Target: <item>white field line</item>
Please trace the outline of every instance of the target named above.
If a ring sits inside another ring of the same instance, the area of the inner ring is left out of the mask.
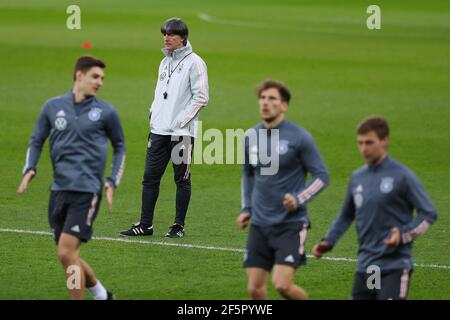
[[[301,18],[303,22],[325,22],[352,25],[356,27],[353,29],[339,29],[327,27],[317,27],[319,26],[309,27],[304,25],[302,26],[276,24],[247,21],[223,19],[213,17],[205,13],[198,13],[197,17],[201,20],[209,23],[223,25],[227,25],[239,27],[262,29],[270,30],[291,31],[333,34],[338,35],[357,35],[368,36],[368,33],[366,29],[365,19],[359,20],[352,19],[347,21],[340,19],[313,19],[305,17]],[[400,37],[407,38],[427,38],[427,35],[421,35],[411,32],[407,33],[401,32],[397,32],[394,34],[383,34],[384,37],[396,38]],[[387,25],[395,25],[411,27],[412,23],[404,24],[399,24],[394,21],[390,21]],[[437,25],[439,27],[449,29],[450,25]],[[418,25],[416,27],[431,27],[428,25],[422,26]]]
[[[304,16],[299,16],[294,20],[291,19],[290,22],[298,23],[302,22],[311,23],[324,23],[359,26],[366,26],[366,20],[369,15],[363,15],[357,18],[355,17],[332,17],[328,16],[320,17],[315,16],[315,17],[308,16],[302,15]],[[197,17],[206,22],[219,24],[239,26],[256,27],[260,27],[274,29],[287,29],[285,28],[300,30],[300,28],[290,28],[285,25],[277,25],[273,23],[261,23],[248,21],[223,19],[213,17],[206,13],[202,12],[197,14]],[[402,21],[394,18],[388,19],[382,19],[382,25],[423,28],[424,27],[435,27],[449,29],[450,25],[449,21],[424,19],[419,19],[415,18],[411,18],[406,21]]]
[[[173,247],[189,248],[193,249],[210,250],[218,251],[237,252],[243,253],[244,249],[235,248],[219,247],[202,245],[184,244],[167,242],[155,241],[134,240],[127,238],[99,237],[93,237],[94,240],[105,241],[119,242],[126,243],[133,243],[151,245],[155,245]],[[0,228],[0,232],[5,233],[31,234],[35,235],[39,235],[52,236],[51,232],[44,231],[24,230],[20,229],[16,229]],[[450,269],[450,265],[426,264],[415,264],[416,267],[426,268],[441,269]],[[353,258],[337,257],[324,256],[320,259],[324,260],[337,261],[352,262],[356,262],[357,260]],[[313,258],[313,256],[307,255],[308,258]]]

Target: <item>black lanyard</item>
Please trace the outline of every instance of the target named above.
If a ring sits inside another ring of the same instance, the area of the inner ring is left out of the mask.
[[[166,90],[163,94],[164,99],[167,99],[168,94],[167,91],[168,86],[172,75],[178,67],[182,61],[186,58],[191,54],[194,52],[190,52],[190,53],[183,57],[178,63],[172,71],[169,63],[169,73],[167,82],[166,86]]]

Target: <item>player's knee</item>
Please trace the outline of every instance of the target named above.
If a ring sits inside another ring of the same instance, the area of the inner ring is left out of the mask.
[[[275,280],[273,281],[273,285],[277,292],[284,296],[288,294],[291,286],[291,284],[285,281],[281,281]]]
[[[248,293],[250,297],[254,300],[261,300],[266,298],[266,288],[264,287],[262,287],[248,286]]]
[[[174,179],[177,186],[187,190],[190,190],[191,188],[191,182],[189,178],[181,177]]]
[[[57,253],[59,260],[64,264],[69,264],[76,260],[76,255],[75,251],[68,247],[60,246],[58,246]]]
[[[146,174],[144,173],[142,184],[143,185],[147,187],[154,187],[158,188],[160,184],[161,177],[151,174]]]

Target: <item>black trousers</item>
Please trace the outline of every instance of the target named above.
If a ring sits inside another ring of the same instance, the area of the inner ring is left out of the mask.
[[[153,225],[154,210],[159,194],[160,182],[169,161],[172,160],[174,172],[174,180],[177,186],[176,197],[176,204],[175,208],[176,212],[174,223],[184,226],[191,195],[191,188],[190,173],[193,148],[194,138],[189,136],[177,136],[150,134],[148,143],[145,169],[143,179],[141,218],[140,222],[149,225]]]

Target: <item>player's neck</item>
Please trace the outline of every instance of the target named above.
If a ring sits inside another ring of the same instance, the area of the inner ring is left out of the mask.
[[[377,160],[372,163],[369,164],[372,166],[376,166],[383,162],[386,158],[388,155],[387,151],[386,153],[385,151]]]
[[[278,127],[280,123],[284,120],[284,114],[280,114],[279,116],[273,119],[267,120],[263,120],[263,124],[266,129],[270,129]]]
[[[75,84],[72,92],[74,96],[75,103],[80,103],[87,99],[88,98],[87,95],[77,88]]]

